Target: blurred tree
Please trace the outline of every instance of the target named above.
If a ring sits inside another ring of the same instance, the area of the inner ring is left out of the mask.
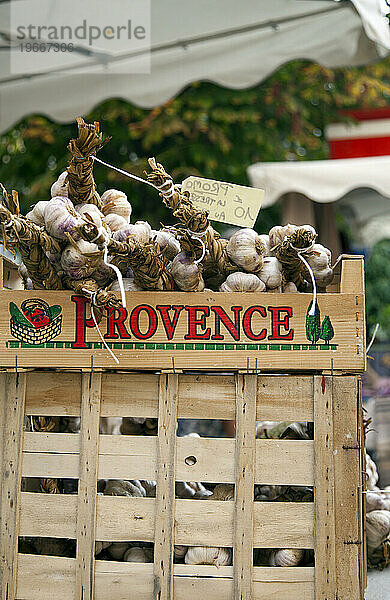
[[[382,341],[390,339],[390,240],[382,240],[374,246],[365,265],[366,277],[366,307],[368,332],[371,336],[377,322],[380,326],[377,336]]]
[[[244,184],[248,183],[246,169],[249,164],[258,161],[321,159],[327,157],[327,147],[324,137],[324,127],[339,117],[340,108],[387,105],[390,94],[390,59],[364,68],[330,70],[309,62],[292,62],[282,67],[266,81],[250,90],[229,90],[210,83],[197,83],[190,86],[177,97],[152,110],[143,110],[116,99],[107,101],[95,108],[86,118],[100,121],[104,133],[114,137],[100,155],[104,160],[139,175],[143,174],[148,156],[156,156],[179,182],[191,174]],[[50,185],[67,165],[66,143],[76,132],[75,124],[54,124],[43,116],[32,116],[25,119],[0,138],[1,181],[9,189],[18,189],[25,212],[38,200],[49,198]],[[154,226],[172,219],[153,190],[96,164],[95,173],[99,193],[112,186],[126,191],[133,206],[134,218],[148,218]],[[265,231],[278,221],[278,208],[261,210],[257,225],[258,231]]]

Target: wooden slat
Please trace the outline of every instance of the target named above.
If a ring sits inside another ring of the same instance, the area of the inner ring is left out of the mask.
[[[316,600],[330,600],[335,599],[336,586],[335,575],[335,529],[334,478],[333,453],[334,449],[333,430],[333,377],[314,376],[314,421],[315,425],[314,458],[315,502],[315,588]]]
[[[4,432],[1,471],[1,489],[0,506],[1,518],[0,547],[0,588],[2,600],[13,600],[16,596],[16,585],[17,563],[19,520],[21,477],[21,456],[23,441],[23,427],[26,384],[26,375],[22,373],[10,373],[1,377],[6,378],[5,387],[5,393],[1,401],[4,407],[5,403]]]
[[[333,409],[334,429],[335,503],[337,507],[336,518],[336,572],[337,594],[338,600],[361,600],[360,571],[363,550],[362,546],[363,538],[359,517],[360,453],[360,435],[358,429],[357,409],[359,402],[357,384],[357,377],[334,377],[334,398]]]
[[[358,391],[358,402],[357,406],[358,418],[358,434],[359,444],[362,449],[360,453],[360,488],[361,492],[359,500],[360,520],[360,527],[362,538],[362,546],[360,570],[360,576],[362,600],[364,600],[364,591],[367,586],[367,559],[366,536],[366,494],[365,494],[367,482],[366,477],[366,455],[364,450],[366,446],[365,431],[363,417],[362,394],[362,381],[359,376],[357,383]]]
[[[253,563],[253,531],[254,519],[253,515],[255,470],[255,463],[256,409],[257,375],[249,374],[245,375],[236,374],[236,448],[235,463],[236,467],[235,476],[235,506],[233,540],[234,590],[234,597],[238,600],[251,600],[253,585],[252,577]]]
[[[77,504],[78,500],[77,495],[36,493],[22,492],[21,495],[20,536],[27,536],[69,538],[76,538],[77,524],[76,526],[77,514]]]
[[[314,444],[312,440],[291,440],[257,439],[256,444],[255,484],[311,486],[314,482],[313,471]],[[220,482],[234,483],[234,458],[235,440],[219,438],[176,438],[176,481],[199,481],[215,483]],[[157,476],[157,436],[122,436],[100,435],[98,478],[138,479],[155,480]],[[79,460],[78,455],[80,443],[79,434],[65,434],[30,432],[25,432],[22,471],[22,477],[79,478]],[[196,458],[194,463],[189,457]]]
[[[53,416],[63,415],[64,416],[80,416],[81,407],[80,402],[80,395],[74,392],[81,388],[81,373],[77,372],[69,373],[64,372],[58,373],[51,371],[36,371],[27,373],[26,414],[30,415]]]
[[[78,489],[77,522],[76,580],[75,600],[93,600],[94,594],[94,562],[97,482],[100,408],[101,386],[101,373],[84,373],[82,377],[81,400],[80,464],[80,475]]]
[[[6,433],[6,373],[0,373],[0,498],[2,498],[3,471],[3,456]],[[2,531],[2,512],[0,507],[0,536]],[[0,278],[0,282],[2,281]]]
[[[19,554],[18,586],[18,600],[49,600],[58,596],[59,581],[61,581],[61,599],[66,600],[74,600],[73,586],[75,574],[75,559],[46,556],[38,556]],[[106,600],[110,598],[125,600],[132,598],[139,600],[150,600],[153,592],[153,565],[149,564],[124,563],[97,560],[95,569],[96,579],[95,600]],[[254,567],[254,591],[253,600],[314,600],[313,587],[313,568],[278,568]],[[187,600],[200,593],[211,600],[233,600],[232,567],[220,567],[181,565],[174,565],[175,594],[171,600]]]
[[[174,538],[175,484],[175,454],[177,401],[178,397],[178,376],[173,374],[161,374],[159,386],[158,440],[157,463],[158,470],[155,509],[154,572],[154,579],[153,596],[155,600],[170,600],[173,596],[173,560]]]
[[[257,420],[284,421],[313,421],[313,380],[311,376],[298,376],[289,374],[287,375],[260,375],[258,379],[257,402]]]

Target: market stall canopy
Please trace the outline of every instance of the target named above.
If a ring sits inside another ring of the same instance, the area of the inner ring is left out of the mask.
[[[390,156],[371,157],[348,159],[305,161],[255,163],[248,168],[248,175],[253,186],[265,189],[265,197],[263,203],[263,207],[271,206],[287,193],[299,193],[316,202],[323,203],[334,202],[353,190],[361,188],[368,188],[376,191],[386,197],[390,198],[389,174],[390,170]]]
[[[329,67],[364,64],[385,56],[390,51],[390,32],[382,0],[256,0],[214,0],[176,0],[152,1],[151,22],[150,73],[139,73],[149,56],[149,48],[134,52],[123,44],[112,53],[95,42],[92,46],[79,40],[71,52],[46,54],[46,61],[33,63],[29,60],[27,70],[11,68],[20,39],[11,24],[10,6],[19,7],[24,0],[13,2],[3,1],[0,5],[0,131],[4,131],[26,115],[37,113],[44,114],[55,120],[65,122],[87,112],[103,100],[117,97],[146,108],[162,104],[192,82],[207,80],[231,88],[244,88],[258,83],[283,64],[294,59],[308,59]],[[91,23],[99,10],[104,12],[106,26],[116,13],[127,24],[131,15],[128,0],[111,0],[110,3],[97,4],[89,16]],[[76,11],[71,1],[50,0],[49,4],[60,23],[74,22],[85,8],[86,2],[78,3]],[[33,10],[31,0],[25,10]]]

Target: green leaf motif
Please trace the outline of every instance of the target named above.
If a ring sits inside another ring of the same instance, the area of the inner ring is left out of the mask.
[[[32,328],[34,328],[34,326],[26,317],[21,310],[17,307],[15,303],[11,302],[10,303],[9,308],[11,316],[17,323],[25,327]]]
[[[314,315],[309,314],[312,306],[312,301],[309,305],[306,316],[306,336],[309,341],[314,344],[319,340],[321,331],[320,322],[320,311],[317,303],[316,302]]]

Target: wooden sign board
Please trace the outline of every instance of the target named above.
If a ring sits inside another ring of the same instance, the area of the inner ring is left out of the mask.
[[[239,293],[127,292],[127,308],[114,309],[108,318],[103,318],[99,326],[105,341],[119,360],[117,366],[102,342],[91,317],[89,300],[66,291],[49,292],[36,290],[32,292],[18,291],[0,291],[0,367],[57,367],[90,368],[92,359],[94,367],[155,370],[171,369],[194,370],[264,369],[299,370],[336,369],[363,371],[365,366],[364,313],[364,298],[362,294],[342,293],[318,294],[319,315],[314,334],[307,330],[307,314],[312,298],[311,294]]]
[[[191,201],[197,208],[206,209],[209,213],[209,219],[215,221],[236,225],[242,227],[253,227],[257,218],[264,196],[264,190],[220,181],[191,176],[184,180],[182,184],[181,191],[189,191]]]

